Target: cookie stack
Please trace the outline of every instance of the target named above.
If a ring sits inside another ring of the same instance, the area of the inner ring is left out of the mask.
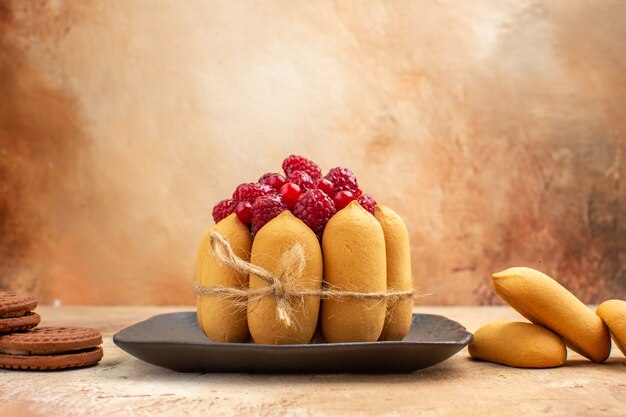
[[[10,292],[0,292],[0,368],[26,370],[58,370],[93,365],[99,362],[103,355],[101,334],[95,330],[86,328],[64,327],[44,327],[36,328],[40,321],[40,316],[33,311],[37,305],[37,300],[29,294]]]

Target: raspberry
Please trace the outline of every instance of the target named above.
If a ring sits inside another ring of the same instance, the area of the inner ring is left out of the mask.
[[[300,187],[304,191],[305,191],[311,188],[314,188],[315,184],[314,180],[310,176],[310,175],[303,171],[293,171],[287,178],[288,182],[294,183]]]
[[[268,185],[272,187],[276,190],[279,190],[286,181],[284,176],[280,174],[276,173],[267,173],[260,177],[258,181],[259,183]]]
[[[335,204],[332,199],[319,189],[312,189],[302,194],[296,203],[292,211],[294,215],[310,227],[320,239],[327,223],[336,212]]]
[[[243,183],[238,186],[233,194],[232,198],[238,202],[243,201],[247,201],[253,204],[257,197],[268,195],[276,194],[276,190],[275,190],[270,186],[265,184],[253,183]]]
[[[316,181],[322,177],[321,170],[315,163],[308,159],[304,157],[297,155],[291,155],[285,159],[282,164],[282,167],[288,178],[292,172],[298,171],[304,171],[311,177],[313,181]]]
[[[358,203],[365,209],[373,215],[375,215],[375,208],[377,204],[375,200],[371,195],[367,194],[363,194],[357,198]]]
[[[348,191],[339,191],[333,198],[333,200],[335,204],[337,210],[340,210],[344,208],[352,201],[356,199],[356,198],[352,192]]]
[[[334,186],[334,190],[335,194],[341,191],[348,191],[352,192],[356,196],[361,195],[357,180],[355,176],[351,170],[347,168],[335,167],[337,168],[332,168],[329,172],[324,178],[332,182]]]
[[[237,216],[242,223],[246,225],[250,225],[251,221],[251,209],[252,205],[246,201],[242,201],[237,204],[234,211]]]
[[[237,202],[231,199],[226,199],[219,202],[213,207],[212,214],[215,223],[217,223],[231,214],[232,214],[237,204]]]
[[[288,208],[281,198],[275,195],[270,195],[268,196],[262,196],[256,199],[252,206],[252,221],[251,230],[253,235],[257,233],[265,224],[277,216]]]

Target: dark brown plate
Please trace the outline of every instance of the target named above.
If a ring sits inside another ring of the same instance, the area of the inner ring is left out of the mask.
[[[411,330],[405,339],[401,341],[350,343],[328,343],[293,345],[268,345],[248,343],[212,343],[198,326],[195,312],[184,312],[159,315],[121,330],[112,338],[115,344],[132,355],[151,364],[183,372],[303,373],[307,372],[322,373],[397,373],[411,372],[437,364],[451,357],[471,342],[473,336],[462,325],[443,316],[424,314],[414,314]]]

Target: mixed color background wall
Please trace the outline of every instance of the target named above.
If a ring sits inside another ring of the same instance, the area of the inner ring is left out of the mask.
[[[33,290],[43,302],[74,304],[184,304],[193,302],[191,286],[196,244],[211,223],[211,205],[229,196],[236,185],[279,168],[283,157],[291,153],[305,154],[327,169],[337,165],[352,167],[364,188],[405,217],[411,236],[414,278],[422,304],[485,304],[498,302],[490,286],[490,273],[515,265],[532,266],[551,274],[587,303],[626,295],[626,184],[624,164],[626,139],[626,3],[617,1],[392,1],[213,1],[0,0],[0,289]]]

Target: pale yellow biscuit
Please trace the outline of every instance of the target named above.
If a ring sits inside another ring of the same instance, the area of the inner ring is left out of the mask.
[[[626,357],[626,301],[622,300],[608,300],[601,304],[596,311],[597,315],[601,318],[608,327],[612,334],[615,343]]]
[[[335,214],[328,223],[323,234],[322,245],[324,260],[324,278],[331,290],[386,293],[386,263],[385,240],[381,224],[354,200],[346,207]],[[361,299],[345,297],[323,299],[321,317],[324,337],[329,342],[355,342],[376,341],[381,334],[385,320],[386,304],[383,299]]]
[[[265,225],[257,232],[252,246],[251,263],[264,269],[276,276],[280,276],[283,271],[281,262],[284,253],[297,243],[301,244],[304,250],[305,263],[303,271],[295,285],[295,290],[309,290],[320,291],[322,286],[323,270],[322,253],[318,239],[312,230],[288,211],[285,211]],[[298,344],[310,342],[315,332],[318,320],[320,300],[318,296],[307,296],[301,301],[294,297],[292,304],[293,312],[293,324],[289,326],[277,317],[277,303],[274,297],[265,297],[259,300],[250,300],[248,304],[248,323],[253,340],[257,343],[270,344]],[[268,283],[253,273],[250,277],[250,290],[266,287]]]
[[[231,214],[210,229],[203,238],[198,250],[196,262],[196,282],[204,287],[211,288],[219,286],[248,289],[248,275],[238,272],[230,267],[224,265],[216,259],[210,247],[209,238],[212,231],[217,232],[230,244],[236,255],[244,260],[249,260],[249,255],[252,244],[252,239],[247,226],[240,222],[235,214]],[[245,308],[234,306],[231,298],[221,299],[214,295],[199,295],[197,301],[197,313],[199,325],[211,341],[218,342],[243,342],[249,339],[249,335]]]
[[[584,356],[596,362],[602,363],[608,358],[610,351],[610,336],[607,328],[599,317],[570,292],[550,277],[534,269],[522,267],[515,267],[493,274],[493,282],[496,293],[527,319],[534,323],[545,327],[562,336],[569,347]]]
[[[376,205],[375,216],[382,228],[385,240],[387,279],[387,290],[392,291],[404,291],[411,290],[413,286],[412,279],[410,246],[408,230],[402,218],[390,208],[383,205]],[[387,299],[387,306],[386,317],[380,340],[402,340],[409,332],[412,321],[412,297],[394,299]]]
[[[484,326],[475,332],[473,340],[468,349],[470,355],[474,358],[509,366],[524,368],[540,368],[557,367],[563,365],[566,359],[566,347],[561,337],[543,327],[529,323],[517,322],[495,322]]]

